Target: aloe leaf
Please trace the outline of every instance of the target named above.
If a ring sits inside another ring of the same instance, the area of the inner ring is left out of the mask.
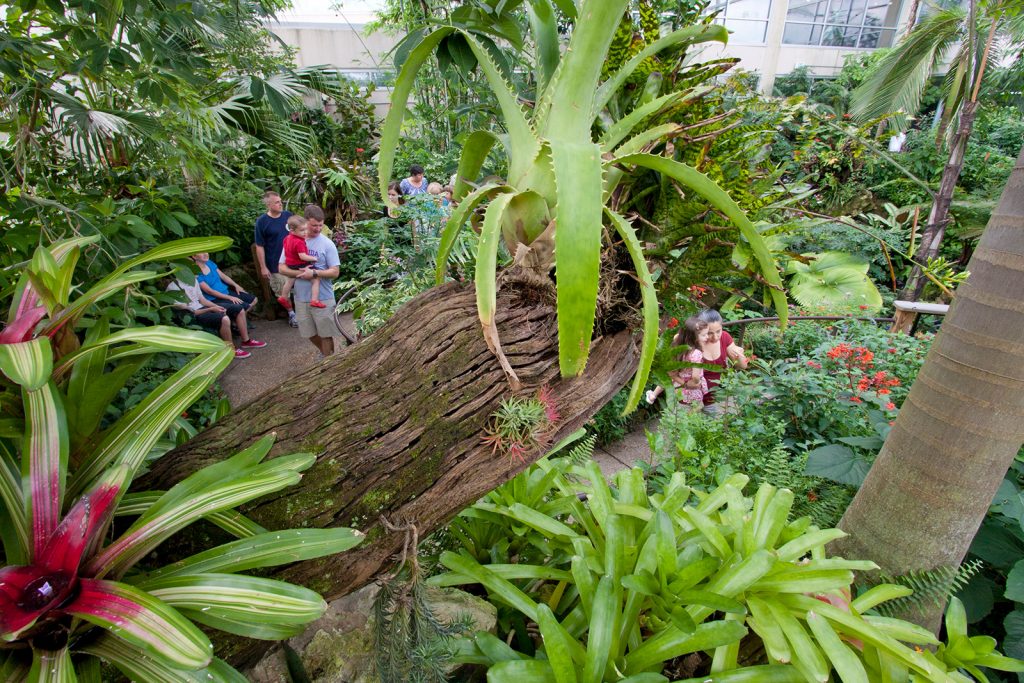
[[[563,377],[577,376],[583,372],[588,358],[596,311],[599,276],[602,229],[602,183],[600,149],[595,143],[554,142],[550,143],[555,175],[558,203],[555,256],[557,280],[557,306],[560,370]]]
[[[77,678],[69,649],[66,647],[56,651],[45,650],[38,648],[32,648],[33,659],[31,668],[28,674],[28,680],[34,683],[77,683]]]
[[[212,659],[212,645],[206,636],[185,617],[161,601],[130,586],[114,582],[81,578],[79,595],[63,611],[106,629],[114,635],[143,650],[150,656],[172,667],[191,669],[206,666]]]
[[[163,511],[159,515],[141,524],[134,525],[88,564],[86,573],[95,576],[108,575],[119,576],[170,536],[198,519],[216,511],[233,507],[297,483],[301,477],[299,473],[291,471],[265,472],[256,467],[253,471],[214,488],[204,490],[203,495],[181,501]],[[270,469],[269,465],[263,465],[264,470]]]
[[[175,419],[206,391],[209,386],[234,358],[233,350],[225,345],[215,353],[200,355],[165,381],[134,408],[115,423],[105,434],[101,443],[86,454],[83,463],[76,472],[70,487],[73,496],[78,494],[94,479],[114,463],[125,464],[135,473],[153,446]]]
[[[655,41],[639,52],[598,88],[595,100],[595,112],[601,111],[608,103],[614,94],[628,79],[644,60],[671,46],[684,43],[689,44],[704,42],[715,41],[725,44],[728,38],[728,32],[723,25],[712,24],[705,26],[692,26],[671,33]]]
[[[631,225],[617,212],[606,208],[605,212],[626,246],[633,262],[634,269],[638,276],[641,288],[643,319],[643,333],[640,358],[637,372],[634,378],[623,414],[630,414],[638,405],[647,382],[659,339],[659,314],[657,298],[653,281],[643,254],[642,247]]]
[[[97,657],[112,664],[132,681],[144,681],[148,683],[246,683],[246,679],[220,659],[214,659],[208,667],[190,670],[167,666],[163,661],[147,656],[131,645],[109,634],[105,634],[88,642],[77,649],[83,653]]]
[[[133,343],[141,345],[146,348],[183,353],[211,353],[220,351],[224,344],[223,340],[208,333],[196,330],[188,330],[177,327],[157,325],[147,327],[126,329],[100,338],[84,345],[77,351],[62,358],[54,373],[59,377],[86,356],[98,352],[100,348],[122,343]]]
[[[380,151],[378,162],[379,189],[382,200],[387,205],[387,187],[391,177],[402,123],[417,73],[424,63],[428,59],[442,39],[454,32],[454,27],[441,27],[427,35],[410,51],[403,64],[393,87],[390,107],[381,130]]]
[[[551,140],[567,140],[580,143],[590,140],[590,128],[595,116],[595,95],[604,59],[628,2],[624,0],[607,0],[603,2],[591,2],[583,3],[567,49],[562,58],[562,66],[554,85],[557,89],[553,94],[547,129],[544,137]]]
[[[509,178],[516,178],[524,171],[539,149],[540,143],[523,110],[519,103],[517,94],[507,82],[489,52],[470,34],[464,33],[466,40],[477,59],[481,70],[487,80],[497,100],[502,113],[503,124],[508,132],[509,138],[508,147],[515,152],[509,155]]]
[[[463,144],[463,148],[458,167],[452,195],[455,201],[459,202],[473,190],[470,183],[476,180],[484,163],[494,144],[500,141],[499,137],[489,130],[475,130],[468,135]]]
[[[687,98],[691,94],[686,91],[676,91],[656,98],[636,108],[628,114],[617,121],[608,128],[602,136],[599,141],[604,151],[611,151],[632,132],[634,128],[651,116]]]
[[[52,349],[48,338],[40,337],[27,342],[6,344],[0,344],[0,369],[11,381],[29,391],[34,391],[43,387],[50,379],[52,371]]]
[[[514,195],[504,194],[491,201],[487,208],[480,236],[475,277],[478,314],[485,331],[493,324],[496,307],[496,297],[497,293],[496,274],[498,246],[501,232],[502,215]]]
[[[290,626],[307,624],[322,616],[327,606],[323,599],[316,592],[300,586],[277,580],[250,576],[242,576],[226,573],[204,573],[165,577],[146,582],[146,592],[175,608],[202,612],[211,616],[262,625]]]
[[[29,519],[22,491],[22,483],[16,463],[5,448],[0,448],[0,501],[3,505],[3,514],[0,514],[0,523],[6,527],[2,529],[4,554],[8,563],[18,565],[28,564],[33,548],[30,540]]]
[[[493,184],[487,184],[473,191],[462,200],[453,212],[441,233],[436,262],[436,283],[441,284],[444,280],[449,255],[459,233],[480,202],[496,193],[511,191],[511,188],[504,187]]]
[[[557,20],[550,0],[529,0],[526,4],[527,11],[534,43],[534,63],[537,82],[537,92],[541,93],[546,88],[558,65],[560,57],[560,50]]]
[[[763,238],[740,208],[724,190],[708,177],[691,167],[667,158],[644,154],[633,154],[617,158],[614,163],[622,163],[646,167],[668,176],[688,187],[703,197],[717,209],[725,214],[738,228],[751,247],[760,267],[761,274],[768,285],[769,292],[780,320],[780,325],[785,326],[788,318],[788,308],[782,282],[774,261],[766,246]]]
[[[453,553],[449,551],[445,551],[440,558],[441,563],[446,567],[461,574],[468,576],[485,587],[496,598],[521,612],[529,618],[536,621],[536,611],[537,605],[532,599],[511,583],[470,558]]]
[[[326,529],[298,529],[270,532],[224,544],[179,561],[138,577],[132,582],[147,590],[153,581],[181,575],[218,572],[231,573],[307,560],[343,552],[360,544],[366,536],[357,530],[345,528]]]

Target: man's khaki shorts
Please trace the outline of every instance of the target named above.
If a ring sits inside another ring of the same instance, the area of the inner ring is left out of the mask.
[[[323,338],[331,338],[342,334],[336,321],[335,303],[333,299],[325,302],[326,308],[312,308],[308,302],[295,302],[295,311],[300,335],[305,338],[311,338],[315,336]]]
[[[275,296],[280,296],[283,289],[288,280],[287,276],[280,273],[270,273],[269,284]]]

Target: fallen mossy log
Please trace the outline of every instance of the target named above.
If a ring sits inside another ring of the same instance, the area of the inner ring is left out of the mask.
[[[308,586],[331,601],[364,585],[393,563],[404,542],[404,534],[386,532],[380,520],[416,526],[421,538],[543,455],[540,449],[517,461],[481,442],[492,414],[511,392],[497,359],[487,348],[480,329],[473,286],[450,283],[428,291],[403,306],[390,322],[371,336],[228,414],[205,432],[161,458],[136,486],[141,489],[164,489],[207,464],[224,459],[268,433],[277,434],[272,455],[311,451],[318,458],[299,484],[241,510],[267,529],[350,526],[368,534],[363,545],[344,554],[285,566],[271,576]],[[559,378],[555,308],[529,287],[505,285],[499,296],[498,328],[504,350],[522,384],[521,395],[531,395],[542,386],[549,385],[560,416],[551,444],[576,431],[630,379],[638,364],[638,351],[628,329],[612,333],[596,340],[584,375],[571,379]],[[220,655],[239,665],[266,647],[259,642],[218,636]],[[175,557],[203,549],[204,539],[196,535],[173,547]]]

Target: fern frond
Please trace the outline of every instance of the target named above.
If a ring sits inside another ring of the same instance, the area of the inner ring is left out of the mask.
[[[916,570],[900,575],[883,574],[872,577],[872,582],[896,584],[911,588],[914,592],[910,595],[880,604],[874,609],[883,616],[898,616],[911,610],[931,606],[942,606],[954,594],[965,587],[971,578],[985,566],[982,561],[975,559],[966,562],[956,567],[946,565],[929,570]]]

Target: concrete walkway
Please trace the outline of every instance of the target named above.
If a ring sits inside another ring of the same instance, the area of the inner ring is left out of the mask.
[[[268,390],[313,369],[319,360],[319,353],[308,340],[300,337],[298,330],[289,326],[286,317],[275,321],[253,320],[255,327],[250,330],[251,337],[267,343],[266,348],[252,349],[250,358],[233,360],[228,368],[221,376],[219,381],[232,407],[237,408],[248,403]],[[350,312],[339,316],[344,329],[354,338],[357,334]],[[340,349],[347,343],[344,337],[335,337],[335,348]]]

